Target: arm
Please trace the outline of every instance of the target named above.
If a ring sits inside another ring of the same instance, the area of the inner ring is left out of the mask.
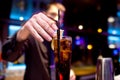
[[[22,54],[25,46],[24,45],[25,41],[18,42],[16,39],[16,35],[13,36],[13,37],[7,40],[6,41],[3,45],[2,48],[2,58],[5,60],[13,62],[14,61],[18,59]]]
[[[45,14],[40,12],[41,13],[35,14],[22,26],[22,27],[17,33],[14,37],[8,40],[7,41],[3,46],[2,49],[2,58],[6,60],[13,61],[19,58],[22,53],[24,46],[25,41],[28,39],[29,35],[31,35],[37,40],[40,42],[43,42],[44,40],[44,39],[48,41],[51,41],[52,39],[52,37],[56,36],[55,32],[57,29],[57,27],[55,21],[46,16]]]

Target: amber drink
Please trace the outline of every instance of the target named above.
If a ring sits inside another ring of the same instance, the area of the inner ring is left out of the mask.
[[[54,40],[54,58],[56,70],[56,80],[69,80],[70,71],[71,61],[71,57],[72,49],[71,51],[72,47],[72,38],[69,36],[62,36],[64,37],[60,38],[60,44],[58,47],[58,42],[57,38],[55,39]]]

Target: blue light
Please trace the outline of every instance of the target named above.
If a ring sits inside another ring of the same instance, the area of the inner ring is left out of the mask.
[[[10,38],[12,36],[21,28],[21,26],[13,25],[9,25],[8,29],[9,33],[8,32]]]
[[[113,51],[113,55],[115,56],[119,54],[118,50],[116,49],[114,50]]]
[[[78,45],[80,45],[81,41],[80,43],[80,36],[76,36],[75,40],[75,44]]]
[[[80,45],[80,40],[76,40],[75,44],[76,42],[76,45]]]
[[[109,23],[108,21],[108,45],[113,44],[114,44],[116,48],[120,48],[120,17],[115,17],[114,16],[115,20],[113,23]],[[117,14],[120,16],[120,10]]]
[[[33,0],[24,0],[24,6],[23,4],[22,6],[20,1],[22,0],[13,0],[11,11],[10,15],[10,19],[20,20],[19,19],[22,15],[24,19],[24,20],[28,20],[31,16],[33,12],[32,1]],[[23,9],[20,8],[23,7]]]
[[[120,35],[120,28],[118,27],[114,28],[109,28],[108,31],[109,34],[114,34],[115,31],[116,35]]]
[[[120,62],[120,57],[118,60],[119,64]]]
[[[120,37],[116,36],[110,36],[109,35],[108,40],[115,41],[119,41],[120,39]]]
[[[79,36],[76,36],[75,40],[75,44],[78,45],[84,46],[85,45],[84,40],[84,38]]]
[[[120,11],[118,11],[117,14],[118,17],[120,17]]]

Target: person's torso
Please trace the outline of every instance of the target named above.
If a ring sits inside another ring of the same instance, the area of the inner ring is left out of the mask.
[[[27,50],[24,52],[26,52],[25,55],[25,59],[26,67],[25,76],[24,80],[50,80],[49,67],[49,55],[51,51],[50,48],[49,42],[38,43],[40,42],[37,41],[33,39],[35,38],[31,37],[30,36],[28,43]]]

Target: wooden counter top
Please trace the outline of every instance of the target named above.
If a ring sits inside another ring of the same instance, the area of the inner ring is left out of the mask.
[[[72,68],[74,72],[75,72],[76,76],[84,76],[92,74],[95,74],[96,72],[96,66],[76,66],[72,67]]]

